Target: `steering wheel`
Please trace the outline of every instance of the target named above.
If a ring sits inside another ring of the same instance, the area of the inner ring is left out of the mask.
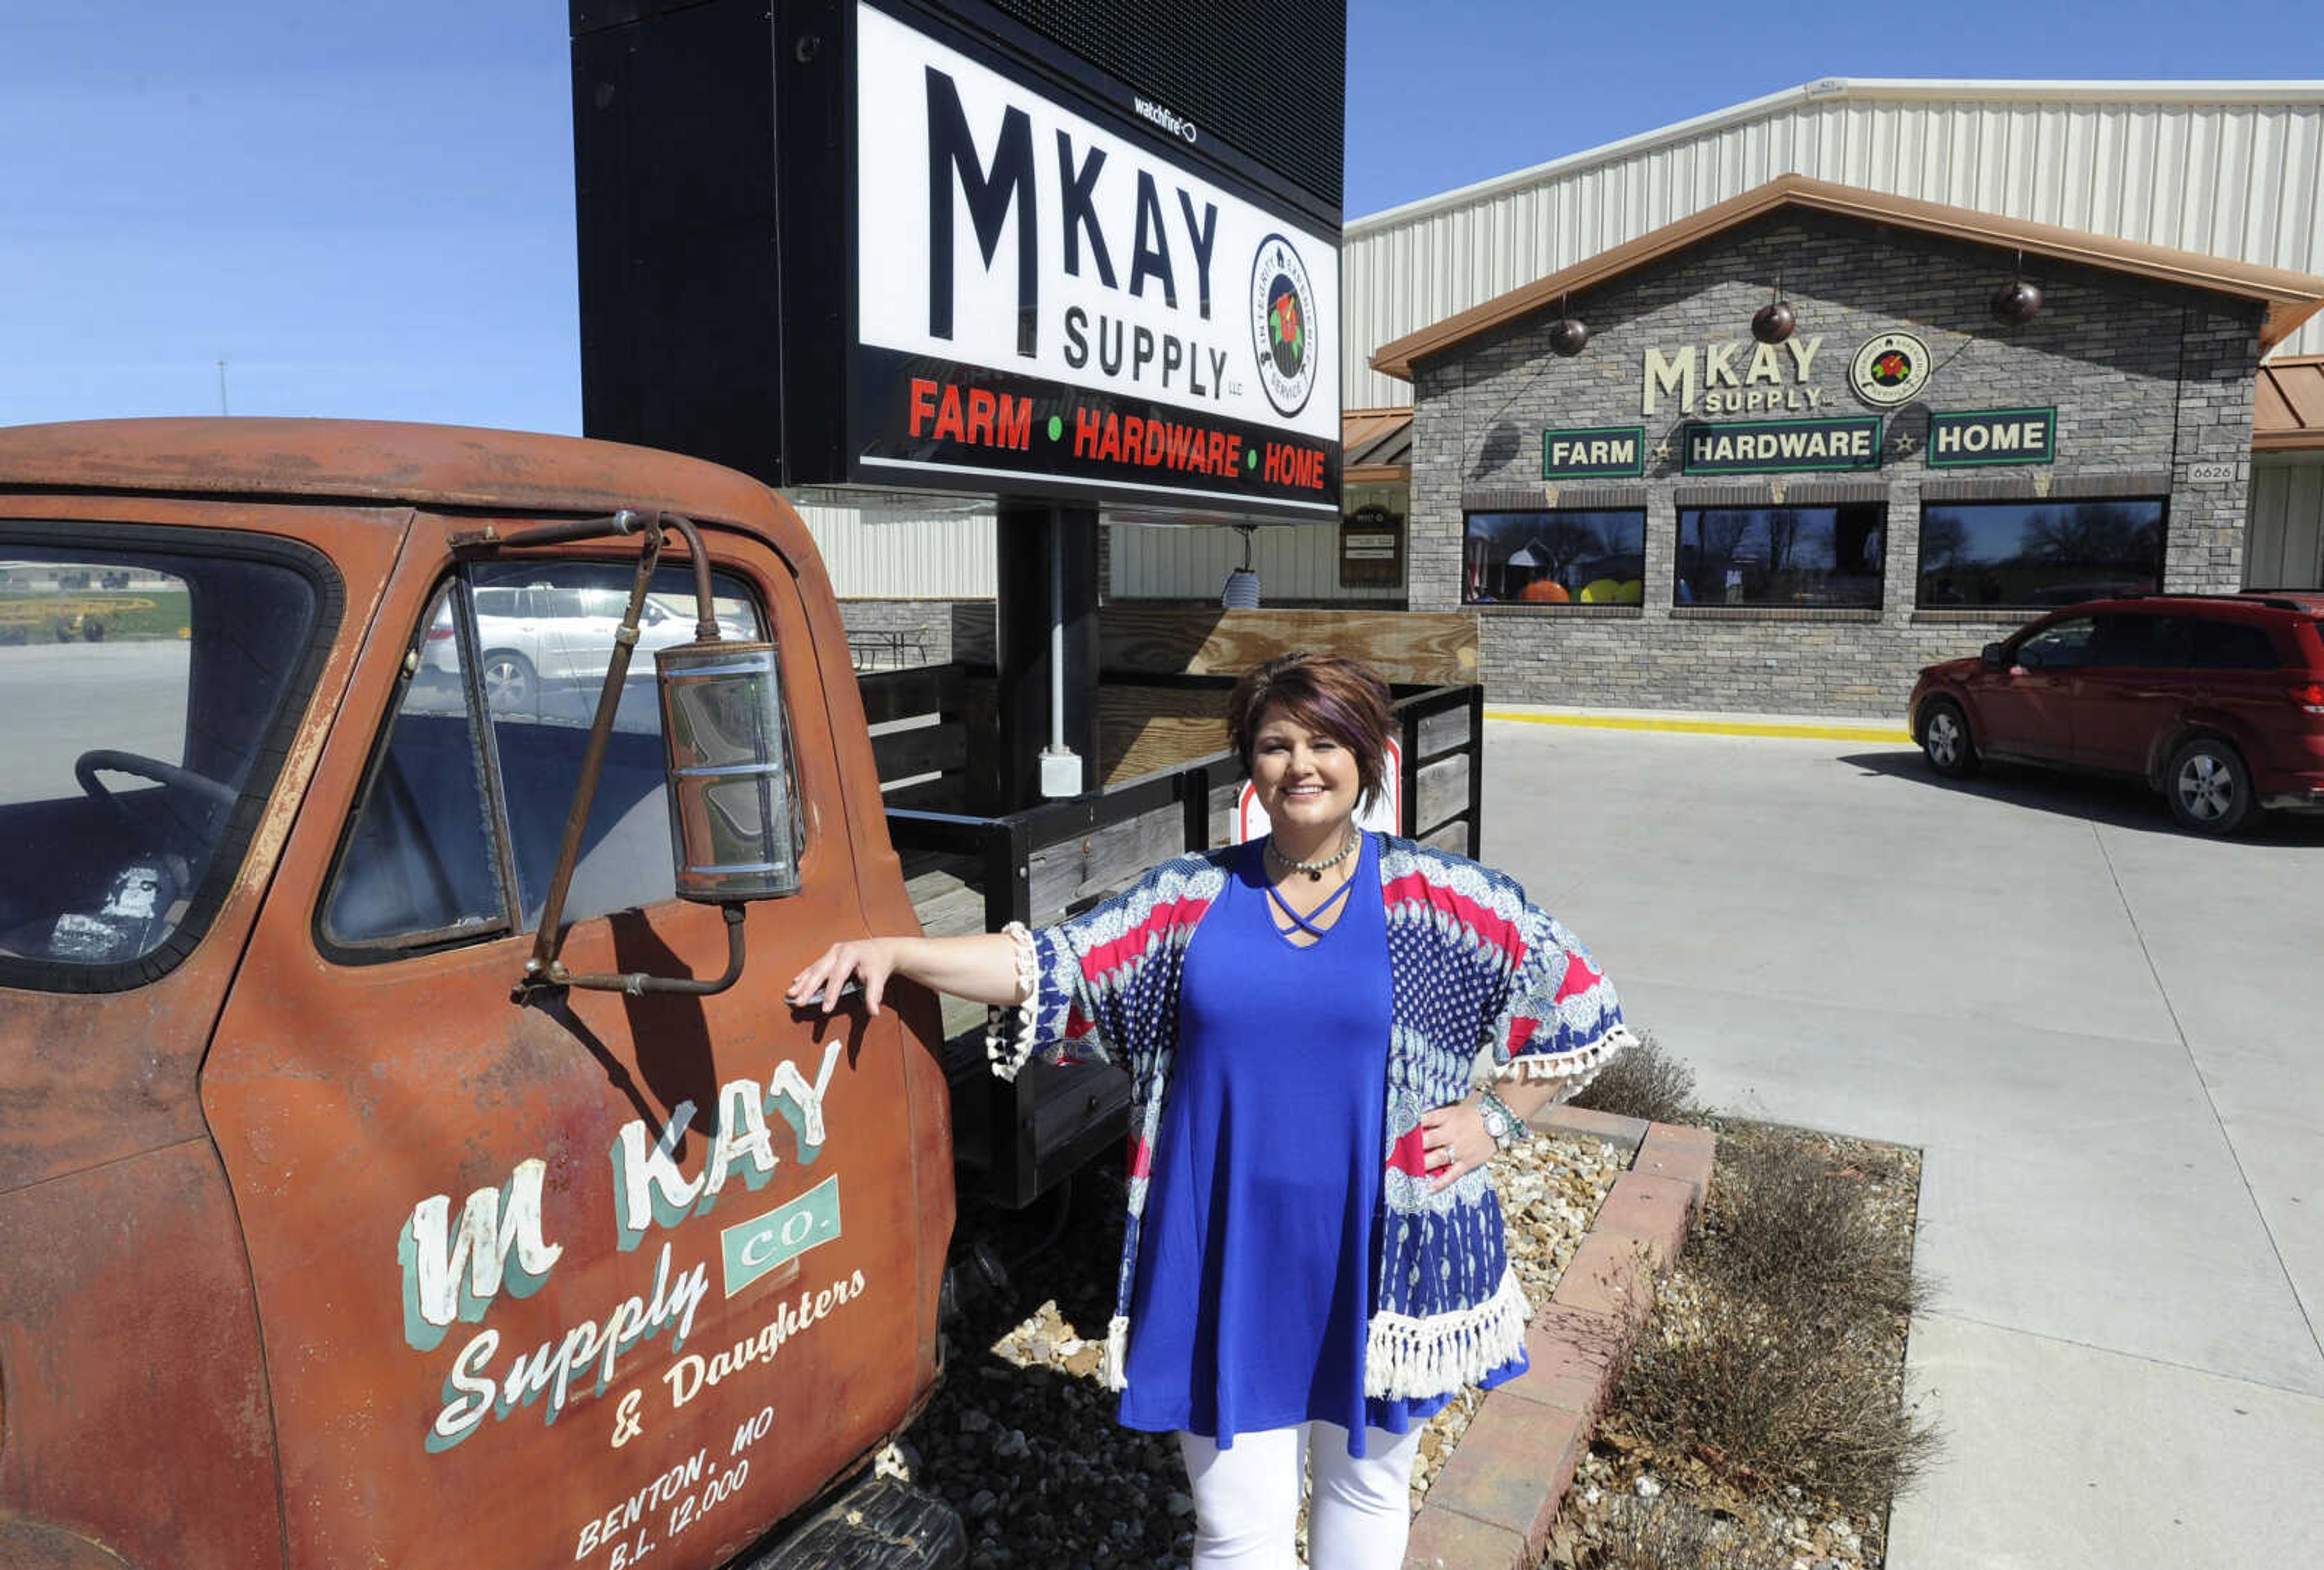
[[[239,792],[231,786],[174,764],[143,755],[110,749],[94,749],[78,755],[74,763],[75,779],[90,799],[126,819],[129,815],[111,791],[97,777],[100,771],[121,772],[149,779],[170,790],[180,790],[201,799],[214,808],[231,809],[239,799]]]

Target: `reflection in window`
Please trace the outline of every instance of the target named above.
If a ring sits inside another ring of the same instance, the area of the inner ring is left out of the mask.
[[[406,687],[375,773],[336,872],[323,928],[327,937],[345,945],[431,944],[507,931],[512,913],[527,928],[539,920],[635,569],[629,562],[517,562],[482,563],[446,586],[424,623],[418,667]],[[695,639],[696,601],[690,568],[664,568],[653,579],[563,912],[567,921],[669,900],[675,896],[655,651]],[[720,576],[713,609],[724,638],[761,640],[762,616],[739,581]],[[516,887],[512,902],[503,891],[489,776],[496,770]],[[473,637],[462,627],[473,607]]]
[[[1679,514],[1679,544],[1674,605],[1815,607],[1877,607],[1880,605],[1886,508],[1878,503],[1822,507],[1683,508]]]
[[[2164,542],[2165,504],[2160,498],[2098,501],[2019,502],[1982,503],[1928,503],[1923,504],[1916,603],[1921,608],[2038,608],[2157,590],[2160,581]]]
[[[2020,642],[2015,654],[2015,662],[2028,670],[2061,670],[2083,666],[2092,642],[2095,624],[2090,617],[2080,616],[2059,622]]]
[[[1473,513],[1467,515],[1463,595],[1465,603],[1574,604],[1642,604],[1645,510],[1555,509],[1509,513]]]
[[[464,663],[453,621],[451,586],[439,596],[423,642],[423,670],[406,686],[344,850],[325,911],[324,932],[337,944],[358,946],[422,935],[453,935],[505,929],[504,909],[491,837],[482,758],[465,701]]]
[[[545,900],[585,748],[635,572],[627,562],[507,562],[473,568],[479,660],[506,801],[523,925],[536,922]],[[692,571],[683,566],[660,568],[651,584],[563,917],[568,920],[669,900],[675,892],[654,651],[694,640],[697,614]],[[761,638],[759,613],[737,582],[717,580],[713,609],[724,639]]]

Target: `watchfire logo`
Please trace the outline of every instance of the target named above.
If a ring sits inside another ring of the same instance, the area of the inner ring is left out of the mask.
[[[1134,113],[1171,135],[1180,137],[1191,146],[1197,142],[1197,130],[1194,123],[1142,97],[1133,96],[1132,104]]]

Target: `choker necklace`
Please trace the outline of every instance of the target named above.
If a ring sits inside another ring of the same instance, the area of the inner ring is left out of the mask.
[[[1345,860],[1358,849],[1361,843],[1361,835],[1351,831],[1347,836],[1346,842],[1339,851],[1328,858],[1312,862],[1298,861],[1286,856],[1277,848],[1270,835],[1265,845],[1266,854],[1285,868],[1306,873],[1312,881],[1320,881],[1324,871]]]

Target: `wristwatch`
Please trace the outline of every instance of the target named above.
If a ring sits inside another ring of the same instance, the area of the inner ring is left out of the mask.
[[[1480,1107],[1485,1130],[1499,1150],[1506,1150],[1529,1138],[1530,1131],[1522,1120],[1488,1086],[1480,1090]]]

